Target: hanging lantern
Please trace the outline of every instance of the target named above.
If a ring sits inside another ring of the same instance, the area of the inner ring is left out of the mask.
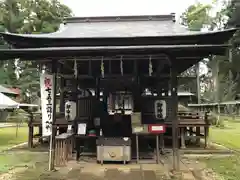
[[[152,68],[152,56],[150,54],[149,61],[149,76],[152,76],[153,71]]]
[[[66,120],[71,121],[75,120],[76,116],[76,102],[72,101],[67,101],[65,104],[65,116]]]
[[[103,79],[104,77],[104,61],[102,56],[101,65],[101,73]]]
[[[121,75],[123,75],[123,63],[122,59],[123,55],[122,57],[121,55],[120,64]]]
[[[154,111],[156,119],[165,119],[166,117],[166,113],[167,107],[166,109],[167,104],[166,106],[166,101],[164,100],[156,100],[154,104]]]

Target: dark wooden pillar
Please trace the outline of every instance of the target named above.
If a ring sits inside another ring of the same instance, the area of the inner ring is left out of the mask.
[[[200,127],[196,127],[196,144],[198,144],[199,146],[200,142],[201,131]]]
[[[142,104],[141,99],[141,86],[140,77],[138,76],[136,76],[136,86],[132,89],[134,89],[133,94],[133,98],[134,104],[133,111],[136,112],[141,112],[141,102]]]
[[[173,154],[173,170],[179,170],[179,160],[180,162],[179,155],[178,138],[178,123],[179,123],[177,115],[178,108],[178,104],[177,87],[177,72],[172,66],[171,70],[170,85],[171,99],[172,113],[171,111],[172,129],[172,136]]]
[[[108,97],[109,93],[107,89],[105,88],[103,92],[103,101],[106,105],[108,108]]]
[[[79,104],[78,91],[79,93],[78,88],[79,85],[78,80],[78,76],[76,77],[75,75],[75,79],[72,81],[74,82],[73,91],[75,92],[74,94],[74,98],[76,102],[76,117],[72,124],[73,126],[73,131],[76,135],[78,130],[79,112]],[[75,146],[75,142],[74,145]],[[77,147],[73,147],[75,148]]]
[[[186,129],[187,128],[183,127],[180,129],[181,137],[181,147],[182,149],[186,148],[185,141],[185,137]]]
[[[39,132],[38,130],[40,136],[42,137],[42,126],[40,124],[38,127]]]
[[[62,76],[60,79],[60,111],[62,114],[65,110],[65,106],[64,95],[64,79]]]
[[[167,86],[164,90],[163,88],[161,84],[162,83],[159,83],[157,86],[157,96],[159,97],[163,97],[163,95],[164,93],[164,96],[168,96],[168,88]],[[160,152],[162,154],[164,154],[164,135],[162,132],[160,135],[159,133],[159,138]],[[160,82],[160,80],[158,81]]]
[[[33,148],[33,137],[34,129],[32,124],[33,120],[33,115],[34,114],[30,113],[30,120],[28,124],[29,131],[28,134],[28,146],[29,148]]]
[[[58,62],[53,60],[52,63],[52,67],[53,83],[54,87],[53,85],[53,101],[52,118],[52,133],[51,137],[50,142],[49,165],[49,171],[54,170],[54,166],[55,152],[55,143],[56,145],[55,138],[57,130],[56,121],[56,100],[57,84],[57,68]]]
[[[209,130],[209,126],[205,126],[204,129],[205,143],[204,148],[207,149],[208,148],[208,144]]]
[[[64,83],[65,85],[64,77],[61,76],[60,79],[60,83],[59,81],[60,85],[59,83],[60,91],[60,108],[59,109],[62,114],[65,110],[65,106],[64,95]],[[60,73],[63,73],[63,64],[61,64],[59,68],[60,68]]]
[[[96,99],[99,100],[100,98],[100,78],[98,77],[96,78],[96,82],[95,95]]]
[[[115,111],[115,95],[111,92],[109,92],[109,106],[111,111]]]
[[[39,134],[39,136],[40,136],[38,141],[39,143],[43,143],[42,134],[42,126],[40,124],[38,127],[39,132],[38,130]],[[34,127],[33,129],[33,135],[34,133]]]
[[[204,116],[206,125],[204,128],[205,143],[205,149],[208,148],[208,144],[209,132],[209,123],[208,116],[208,112],[205,112],[205,118]]]

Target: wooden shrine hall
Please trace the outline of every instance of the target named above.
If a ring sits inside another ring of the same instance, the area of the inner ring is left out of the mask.
[[[211,32],[190,32],[175,21],[175,14],[168,15],[103,17],[82,17],[66,18],[64,28],[55,33],[43,34],[20,34],[2,33],[1,35],[11,48],[0,50],[0,60],[20,58],[22,60],[34,61],[39,64],[45,75],[44,83],[45,87],[43,94],[47,92],[47,103],[42,105],[42,128],[50,128],[51,142],[51,160],[58,156],[59,143],[70,131],[72,139],[67,143],[65,142],[64,147],[71,147],[67,154],[71,156],[72,152],[77,152],[78,161],[87,145],[95,152],[96,160],[102,163],[106,161],[117,161],[130,162],[134,159],[141,160],[141,146],[148,147],[154,151],[156,161],[159,162],[159,157],[163,150],[165,137],[170,137],[173,155],[174,169],[178,169],[179,155],[178,151],[180,141],[181,146],[185,146],[185,135],[187,127],[206,127],[206,133],[209,126],[205,119],[195,114],[196,118],[192,118],[191,114],[184,114],[178,113],[178,100],[177,95],[178,75],[185,71],[203,59],[213,55],[224,55],[229,47],[228,40],[235,34],[236,29]],[[56,113],[56,93],[60,93],[60,111]]]

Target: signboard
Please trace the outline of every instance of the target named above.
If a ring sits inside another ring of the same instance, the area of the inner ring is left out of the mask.
[[[52,132],[51,129],[52,122],[53,120],[52,116],[53,112],[53,103],[54,87],[53,76],[49,74],[43,73],[45,74],[41,74],[40,79],[41,96],[41,100],[42,118],[42,130],[43,136],[50,136]]]
[[[80,135],[86,135],[86,124],[85,123],[82,123],[78,124],[78,129],[77,134]]]
[[[149,133],[152,133],[161,134],[165,133],[166,129],[165,125],[159,125],[155,124],[157,125],[148,125],[148,129]]]

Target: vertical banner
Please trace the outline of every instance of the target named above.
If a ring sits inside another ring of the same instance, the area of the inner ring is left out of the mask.
[[[52,132],[51,129],[52,121],[53,121],[52,117],[53,109],[53,100],[54,92],[53,75],[48,74],[44,73],[45,74],[41,74],[40,79],[41,96],[41,100],[42,118],[42,130],[43,136],[50,136]]]

